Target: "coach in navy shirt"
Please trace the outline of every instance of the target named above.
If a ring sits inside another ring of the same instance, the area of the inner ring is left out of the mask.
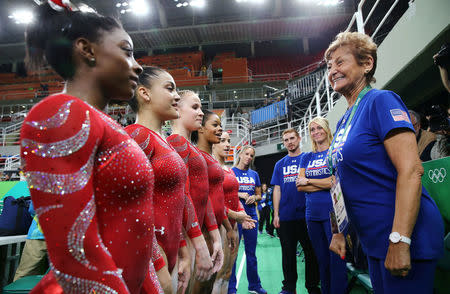
[[[400,97],[393,92],[374,89],[370,87],[376,67],[377,45],[366,34],[345,32],[339,34],[327,50],[325,56],[328,66],[328,78],[334,90],[345,96],[350,107],[338,123],[336,134],[327,157],[334,174],[339,177],[348,216],[355,228],[368,258],[370,276],[375,293],[433,293],[433,283],[436,264],[443,250],[443,225],[442,218],[435,203],[421,185],[423,170],[419,157],[414,131],[406,108]],[[341,234],[334,234],[330,247],[341,256],[345,255],[345,240]]]
[[[295,129],[288,129],[283,132],[283,143],[288,152],[288,154],[276,163],[271,180],[271,185],[274,185],[273,194],[274,218],[273,223],[275,228],[279,228],[280,240],[282,251],[282,265],[284,278],[281,294],[295,293],[297,280],[297,267],[296,252],[299,241],[305,253],[305,285],[309,293],[320,293],[318,286],[320,278],[318,264],[308,234],[305,219],[305,193],[297,191],[296,182],[300,163],[303,156],[299,146],[301,138]]]

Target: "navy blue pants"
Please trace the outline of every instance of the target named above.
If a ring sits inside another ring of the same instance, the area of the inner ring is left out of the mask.
[[[321,290],[322,294],[342,294],[346,292],[347,284],[347,274],[346,263],[336,254],[329,250],[329,246],[332,237],[331,226],[329,220],[321,221],[313,221],[307,220],[307,224],[308,232],[311,242],[313,248],[317,258],[319,266],[321,285]]]
[[[434,281],[435,272],[437,261],[435,260],[411,260],[411,269],[409,273],[406,277],[393,276],[385,267],[384,264],[385,260],[371,257],[368,257],[369,272],[374,293],[379,294],[402,293],[432,294]]]
[[[307,227],[305,219],[298,219],[300,220],[286,221],[280,221],[280,226],[279,230],[280,236],[280,241],[282,252],[282,267],[284,279],[282,282],[282,290],[295,293],[298,276],[297,271],[297,259],[296,252],[298,243],[300,243],[303,249],[305,257],[305,286],[308,292],[317,291],[320,280],[319,268],[317,260],[307,231]]]
[[[261,286],[261,282],[257,270],[257,259],[255,254],[256,250],[258,231],[258,223],[256,223],[254,229],[248,230],[243,230],[241,225],[238,223],[239,241],[244,235],[244,240],[246,259],[246,267],[248,283],[248,290],[259,289]],[[229,282],[228,293],[236,293],[236,262],[233,267]],[[257,220],[256,210],[253,207],[253,211],[249,209],[246,209],[247,214],[251,216],[253,219]]]

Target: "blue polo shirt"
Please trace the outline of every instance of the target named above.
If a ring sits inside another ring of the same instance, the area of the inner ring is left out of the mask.
[[[322,190],[314,192],[305,192],[306,206],[305,216],[308,221],[322,221],[329,220],[329,212],[334,210],[329,190]],[[304,155],[301,162],[300,167],[305,169],[305,177],[309,179],[321,179],[330,177],[330,174],[326,159],[328,150],[320,152],[309,152]]]
[[[350,114],[351,107],[338,123],[333,155],[333,162],[335,167],[337,161],[337,174],[339,175],[349,218],[355,227],[365,251],[369,256],[382,259],[386,256],[389,243],[388,237],[391,232],[395,210],[397,172],[389,157],[383,144],[388,133],[392,130],[402,128],[415,132],[409,118],[408,110],[398,95],[390,91],[371,89],[362,99],[347,131],[344,135],[344,125]],[[416,223],[411,237],[412,241],[410,249],[412,259],[437,259],[443,251],[443,243],[444,231],[442,218],[436,205],[424,188],[422,188],[421,201]]]
[[[271,181],[271,185],[276,185],[280,186],[281,196],[279,206],[279,217],[280,221],[288,221],[304,219],[305,217],[305,193],[297,191],[295,183],[298,173],[301,160],[304,155],[303,153],[294,157],[287,155],[277,162],[274,169]]]
[[[255,194],[255,188],[261,186],[259,175],[257,172],[251,169],[245,170],[241,170],[234,166],[232,169],[239,183],[239,192],[246,192],[251,196]],[[240,198],[240,200],[247,214],[251,216],[256,216],[256,211],[255,204],[246,205],[244,200]]]

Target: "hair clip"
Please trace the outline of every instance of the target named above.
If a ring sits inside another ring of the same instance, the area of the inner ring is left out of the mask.
[[[62,11],[64,10],[73,11],[74,5],[68,0],[49,0],[47,1],[51,8],[52,8],[57,11]]]

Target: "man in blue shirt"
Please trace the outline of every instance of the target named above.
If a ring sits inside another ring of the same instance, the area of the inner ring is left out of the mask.
[[[274,218],[273,223],[275,228],[279,228],[279,234],[282,251],[282,263],[284,279],[281,294],[295,293],[297,280],[297,267],[296,252],[299,241],[305,253],[305,285],[309,293],[320,293],[318,286],[320,279],[318,264],[308,235],[305,217],[305,196],[303,192],[298,192],[295,183],[298,173],[300,162],[303,155],[299,146],[301,138],[296,129],[288,129],[283,132],[283,143],[288,152],[288,154],[276,163],[272,176],[271,185],[274,185],[273,194]]]

